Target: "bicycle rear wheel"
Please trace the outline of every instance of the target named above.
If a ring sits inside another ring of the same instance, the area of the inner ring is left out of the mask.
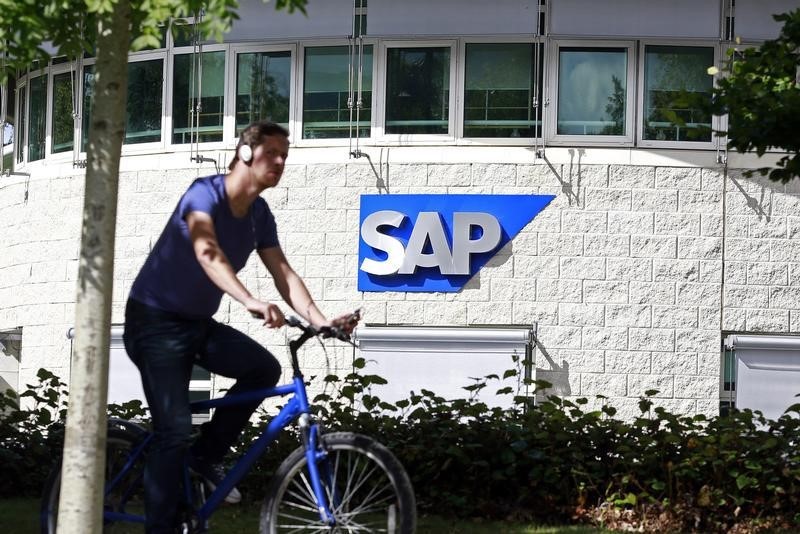
[[[409,478],[401,464],[387,448],[369,437],[352,433],[322,434],[320,446],[326,453],[326,458],[319,463],[320,476],[337,525],[331,530],[321,521],[307,469],[304,447],[297,448],[281,465],[271,483],[262,508],[260,530],[261,534],[302,531],[327,532],[365,532],[409,534],[414,532],[416,520],[415,498]]]
[[[144,454],[140,455],[132,465],[123,474],[123,469],[129,459],[134,448],[140,441],[140,437],[132,432],[116,428],[109,428],[107,435],[105,478],[107,484],[119,478],[105,498],[104,503],[104,510],[136,515],[144,519],[144,504],[142,479],[144,466]],[[60,460],[51,473],[44,487],[40,511],[41,530],[42,534],[55,534],[61,483],[61,463]],[[105,521],[103,530],[103,534],[142,533],[142,524],[127,522],[111,522]]]

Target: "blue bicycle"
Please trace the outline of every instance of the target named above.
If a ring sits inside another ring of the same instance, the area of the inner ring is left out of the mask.
[[[184,482],[185,493],[181,529],[184,534],[207,532],[210,518],[230,492],[277,437],[283,429],[297,421],[303,444],[283,461],[271,482],[261,508],[259,533],[263,534],[285,532],[372,532],[406,534],[414,532],[416,521],[415,497],[409,478],[402,465],[388,449],[370,437],[349,432],[323,433],[313,418],[296,352],[307,340],[318,337],[350,341],[347,335],[334,328],[315,329],[300,322],[297,318],[287,316],[287,324],[301,330],[301,335],[289,343],[293,372],[293,383],[237,395],[192,403],[192,412],[264,398],[291,395],[286,403],[216,488],[207,494],[204,482],[186,467]],[[131,532],[131,527],[144,522],[143,478],[144,462],[152,436],[144,427],[132,421],[112,419],[108,425],[104,522],[104,532]],[[41,531],[46,534],[55,534],[61,475],[60,463],[53,471],[44,491],[41,510]]]

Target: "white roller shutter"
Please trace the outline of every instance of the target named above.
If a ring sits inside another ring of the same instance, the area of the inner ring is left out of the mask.
[[[734,349],[736,378],[735,402],[738,409],[760,410],[767,418],[774,419],[780,417],[789,406],[800,401],[796,396],[800,391],[800,336],[742,335],[730,335],[725,340],[726,347]]]
[[[490,2],[483,0],[438,0],[427,2],[418,1],[410,2],[399,0],[369,0],[367,11],[367,36],[462,35],[482,35],[535,34],[537,30],[538,8],[536,0],[494,0]]]
[[[671,0],[667,2],[662,1],[620,0],[551,0],[550,15],[550,33],[554,35],[575,36],[645,37],[684,38],[718,38],[720,34],[721,8],[720,0]]]
[[[299,12],[290,14],[285,11],[277,11],[273,2],[265,3],[261,0],[243,0],[238,10],[239,19],[233,22],[231,30],[224,37],[226,42],[274,39],[297,39],[315,37],[336,37],[343,38],[351,34],[354,15],[352,0],[309,0],[306,7],[307,17]]]
[[[771,15],[785,13],[800,8],[800,1],[796,0],[737,0],[735,8],[735,19],[734,34],[746,41],[756,41],[774,39],[779,35],[782,24],[775,21]]]
[[[361,356],[368,361],[367,372],[379,375],[388,380],[388,385],[376,387],[373,392],[383,400],[392,402],[407,398],[411,390],[419,393],[422,388],[430,390],[447,399],[468,398],[471,394],[462,388],[475,383],[474,378],[481,378],[489,374],[496,374],[502,378],[504,372],[515,367],[512,354],[523,361],[532,344],[533,335],[531,327],[487,328],[444,328],[407,326],[409,327],[359,327],[354,334]],[[516,391],[518,376],[504,380],[493,380],[477,397],[488,405],[508,407],[512,404],[512,395],[497,395],[495,391],[505,386],[511,386]]]

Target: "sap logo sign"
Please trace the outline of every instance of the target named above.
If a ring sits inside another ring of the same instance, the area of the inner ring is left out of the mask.
[[[540,212],[552,201],[554,195],[361,195],[358,287],[359,291],[450,292],[458,291],[499,250],[512,239]]]

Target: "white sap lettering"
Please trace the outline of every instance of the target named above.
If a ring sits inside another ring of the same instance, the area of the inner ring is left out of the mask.
[[[418,267],[437,267],[443,275],[470,275],[470,255],[492,251],[501,241],[501,228],[498,220],[490,214],[479,212],[455,212],[453,218],[453,247],[451,253],[441,216],[438,212],[420,212],[415,222],[406,248],[399,239],[383,233],[378,229],[382,226],[399,227],[407,216],[399,211],[383,210],[370,214],[365,218],[361,228],[361,237],[367,245],[387,254],[387,258],[381,261],[366,257],[359,267],[362,271],[374,275],[413,274]],[[472,227],[481,227],[481,236],[475,239],[471,239]],[[430,243],[430,254],[423,251],[427,243]]]
[[[387,259],[380,261],[365,257],[359,269],[367,273],[377,275],[389,275],[398,272],[403,262],[405,252],[402,242],[391,236],[382,233],[378,230],[380,226],[391,226],[396,228],[401,225],[406,215],[397,211],[383,210],[370,214],[365,218],[361,228],[362,238],[366,244],[387,254]]]
[[[490,214],[479,212],[458,212],[454,214],[453,249],[453,262],[455,274],[470,274],[470,254],[488,252],[497,246],[501,238],[501,229],[498,220]],[[472,226],[480,226],[483,234],[475,240],[470,239]]]
[[[453,274],[453,260],[443,226],[440,214],[436,212],[420,212],[416,221],[407,245],[405,258],[398,274],[413,274],[417,267],[439,267],[441,274]],[[432,252],[423,254],[423,249],[429,240]]]

